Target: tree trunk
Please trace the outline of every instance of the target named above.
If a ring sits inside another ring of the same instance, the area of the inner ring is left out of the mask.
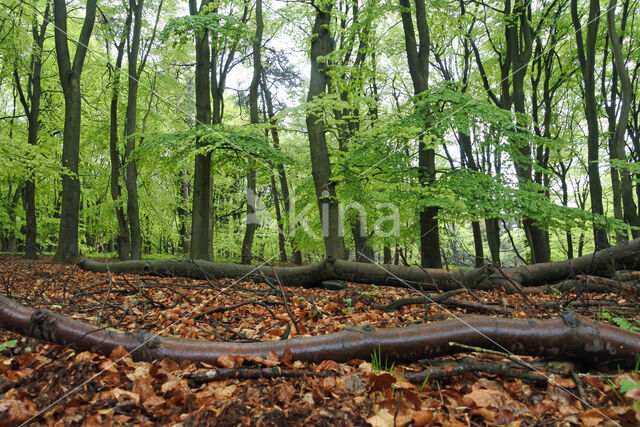
[[[586,46],[583,40],[582,25],[579,20],[577,0],[571,0],[571,15],[576,37],[577,51],[584,87],[585,114],[587,123],[588,164],[587,169],[589,180],[590,196],[593,215],[603,215],[602,188],[600,179],[598,162],[599,154],[599,129],[595,96],[595,82],[594,75],[595,55],[600,17],[600,4],[598,0],[590,0],[589,14],[587,24],[587,33]],[[597,251],[609,247],[607,232],[602,226],[594,224],[594,240]]]
[[[389,246],[385,245],[383,249],[383,263],[388,265],[392,263],[392,254],[391,249]]]
[[[290,234],[293,229],[291,225],[290,210],[291,201],[288,182],[285,169],[283,163],[278,163],[276,167],[282,192],[282,199],[284,211],[283,232],[287,224],[287,234]],[[275,115],[271,93],[268,87],[266,79],[266,74],[263,69],[261,81],[261,85],[264,96],[268,118],[271,126],[271,135],[275,150],[280,148],[278,128],[276,128],[277,122]],[[300,251],[297,247],[294,239],[290,237],[290,242],[292,249],[292,262],[295,264],[302,264],[302,255]]]
[[[189,225],[189,216],[188,207],[190,203],[190,190],[188,178],[188,173],[185,166],[180,175],[179,192],[181,201],[177,208],[177,212],[180,224],[180,242],[182,250],[182,253],[186,255],[190,253],[191,241],[191,235]]]
[[[281,211],[278,191],[273,172],[270,175],[271,187],[271,191],[273,195],[274,200],[274,204],[276,216],[278,234],[279,256],[280,262],[285,263],[288,261],[286,249],[284,229],[284,224]]]
[[[137,103],[138,81],[140,74],[138,67],[138,58],[140,43],[144,0],[129,0],[133,15],[133,33],[128,48],[128,91],[124,137],[126,141],[125,148],[126,176],[125,183],[127,191],[127,218],[129,223],[131,259],[142,259],[142,240],[138,199],[137,176],[137,163],[131,156],[136,144],[134,135],[137,129]]]
[[[482,235],[479,221],[472,221],[472,228],[474,241],[475,255],[475,267],[481,267],[485,264],[483,245]]]
[[[418,95],[428,89],[429,61],[430,38],[429,29],[426,18],[426,8],[424,0],[416,0],[416,21],[419,38],[419,46],[416,41],[409,0],[398,0],[400,4],[408,66],[414,88],[414,94]],[[442,264],[440,252],[439,232],[437,215],[439,208],[435,206],[427,206],[422,209],[419,214],[420,229],[421,263],[422,267],[441,268]],[[430,185],[435,179],[435,151],[431,148],[426,148],[421,135],[418,145],[419,156],[418,160],[419,180],[421,185],[426,186]],[[425,122],[425,132],[429,131],[430,125]]]
[[[343,259],[346,254],[339,212],[339,204],[337,198],[335,184],[332,179],[331,166],[325,132],[325,125],[319,107],[308,105],[306,113],[306,120],[310,149],[312,172],[319,209],[326,256],[335,259]],[[311,46],[311,71],[307,102],[310,103],[320,97],[325,92],[327,85],[327,77],[326,73],[327,63],[317,61],[321,56],[325,62],[327,55],[333,51],[333,42],[329,29],[331,22],[331,3],[324,8],[320,7],[316,9],[316,13]]]
[[[262,0],[256,0],[255,18],[256,22],[256,30],[252,45],[253,67],[253,74],[249,94],[250,120],[252,124],[256,125],[260,122],[259,118],[258,101],[258,90],[262,74],[261,51],[263,29]],[[256,188],[256,161],[250,157],[249,162],[249,169],[247,175],[247,212],[245,233],[242,246],[242,264],[250,264],[252,257],[252,247],[256,229],[258,225],[255,212]]]
[[[62,165],[64,169],[62,180],[62,205],[58,243],[58,247],[53,259],[58,262],[73,263],[77,261],[78,255],[78,235],[80,200],[80,183],[78,173],[81,114],[80,78],[95,18],[96,6],[96,0],[87,0],[85,17],[72,65],[70,57],[67,36],[67,12],[64,0],[54,0],[55,44],[57,54],[59,75],[63,91],[65,103],[65,113],[63,139]]]
[[[174,360],[217,364],[218,358],[227,355],[267,358],[271,351],[282,357],[288,352],[296,360],[311,362],[330,360],[341,362],[356,359],[370,359],[372,353],[379,352],[379,357],[395,362],[412,361],[443,356],[464,351],[458,346],[451,346],[450,342],[519,354],[555,359],[559,355],[592,366],[618,365],[627,368],[632,367],[640,351],[640,334],[606,324],[595,322],[584,316],[568,312],[553,320],[505,319],[486,316],[472,316],[417,326],[400,328],[374,328],[368,325],[361,328],[346,328],[338,333],[271,342],[241,343],[166,338],[140,331],[136,334],[108,331],[69,318],[44,309],[32,310],[0,296],[0,327],[16,333],[45,340],[81,351],[90,351],[108,355],[118,346],[124,346],[135,361],[151,361],[166,358]]]
[[[32,51],[27,93],[28,101],[21,88],[20,81],[16,73],[16,81],[22,105],[28,118],[28,144],[35,146],[38,142],[40,106],[42,91],[41,81],[42,61],[42,52],[47,28],[50,18],[50,4],[47,4],[44,13],[44,17],[39,29],[36,22],[33,23],[32,32],[35,47]],[[35,203],[36,184],[32,173],[24,184],[22,196],[25,213],[25,258],[32,259],[37,259],[37,225]]]
[[[249,164],[249,170],[247,174],[246,205],[247,203],[246,216],[246,222],[245,231],[241,251],[241,260],[242,264],[250,264],[252,259],[252,249],[255,232],[257,228],[257,221],[255,212],[256,196],[256,179],[255,160],[251,159],[248,160]]]
[[[613,138],[613,144],[615,147],[616,158],[623,162],[627,162],[627,157],[625,151],[625,136],[630,113],[632,94],[632,88],[629,76],[625,64],[620,38],[618,35],[615,24],[615,15],[617,0],[610,0],[607,12],[608,33],[611,44],[614,59],[615,69],[620,79],[621,93],[621,103],[618,121]],[[632,226],[633,237],[636,238],[640,233],[640,216],[638,216],[637,209],[633,196],[633,190],[630,171],[624,169],[620,171],[621,177],[620,187],[623,205],[624,218],[627,223]]]
[[[129,259],[130,249],[129,231],[124,209],[123,210],[122,189],[120,183],[121,166],[120,155],[118,148],[118,101],[120,89],[120,75],[126,41],[129,35],[132,12],[131,8],[129,8],[125,25],[125,31],[121,40],[116,46],[117,54],[115,66],[112,71],[113,75],[112,86],[112,94],[110,106],[110,132],[109,136],[110,148],[111,172],[110,177],[110,190],[112,198],[115,203],[115,209],[118,226],[117,246],[118,246],[119,259],[122,261]]]
[[[197,154],[195,160],[194,183],[193,191],[191,256],[192,259],[210,259],[210,253],[211,225],[210,218],[212,214],[211,187],[210,171],[211,167],[211,152],[203,154]],[[206,29],[195,34],[196,65],[195,70],[196,114],[196,126],[209,125],[211,121],[210,88],[210,79],[209,75],[210,67],[209,37]],[[196,0],[189,1],[191,15],[197,15],[199,11]],[[208,0],[202,0],[200,9],[208,4]],[[195,142],[198,148],[204,145],[199,139]]]

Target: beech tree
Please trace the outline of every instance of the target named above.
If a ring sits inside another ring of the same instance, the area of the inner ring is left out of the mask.
[[[143,253],[173,255],[188,249],[193,259],[244,261],[280,255],[281,262],[315,262],[324,256],[434,266],[511,265],[561,259],[603,247],[603,238],[622,241],[638,234],[637,148],[636,43],[634,38],[636,5],[629,1],[608,9],[606,27],[590,2],[543,2],[538,9],[526,1],[505,1],[498,7],[466,1],[435,8],[424,2],[320,2],[292,5],[276,12],[263,0],[261,49],[255,51],[258,3],[241,1],[192,3],[187,17],[173,0],[105,4],[99,16],[91,52],[69,60],[69,70],[83,62],[94,78],[83,81],[79,114],[84,115],[77,155],[83,161],[77,171],[58,181],[50,166],[60,154],[56,140],[63,132],[60,112],[64,98],[43,80],[39,120],[34,119],[37,75],[27,63],[44,51],[41,75],[49,75],[56,64],[45,54],[54,48],[55,28],[43,25],[47,2],[25,5],[12,0],[1,6],[10,14],[15,10],[19,19],[2,27],[3,55],[11,66],[0,70],[0,96],[3,100],[2,154],[9,160],[1,172],[1,247],[11,250],[68,252],[59,241],[78,222],[78,251],[84,254],[117,251],[119,259],[140,258]],[[606,165],[599,160],[601,130],[594,119],[607,116],[609,151]],[[84,19],[69,19],[68,46],[88,35]],[[76,209],[68,205],[74,173],[82,192]],[[42,41],[42,47],[23,59],[17,52]],[[8,141],[31,141],[35,122],[39,128],[37,144],[12,144]],[[38,196],[30,203],[30,184],[38,186]],[[597,104],[595,89],[606,98],[606,105]],[[68,13],[77,18],[88,10],[76,8]],[[313,73],[298,78],[306,63]],[[264,68],[256,82],[254,63]],[[247,203],[247,187],[257,203]],[[33,39],[33,22],[38,26],[38,37]],[[574,37],[583,43],[561,43]],[[156,29],[163,36],[153,44]]]
[[[44,43],[46,32],[50,17],[50,5],[48,2],[40,24],[34,15],[31,32],[33,40],[32,51],[30,57],[26,87],[26,95],[22,86],[20,74],[16,68],[14,72],[15,83],[21,104],[28,119],[28,143],[35,146],[38,142],[40,125],[40,108],[42,93],[42,67]],[[34,171],[31,171],[31,175],[26,181],[22,190],[22,196],[25,215],[25,258],[37,259],[37,250],[36,246],[37,236],[37,224],[35,199],[36,187]]]
[[[87,0],[84,20],[72,64],[69,49],[66,5],[64,0],[54,0],[55,39],[59,76],[64,95],[65,112],[62,163],[64,170],[62,181],[62,197],[58,246],[54,259],[61,262],[70,263],[75,262],[78,257],[78,232],[81,188],[78,173],[81,117],[82,113],[80,79],[95,19],[97,0]]]
[[[345,249],[339,215],[339,206],[334,182],[332,180],[331,166],[327,144],[324,123],[317,106],[312,104],[307,107],[306,120],[309,141],[311,165],[314,184],[320,214],[322,233],[326,256],[341,259],[345,257]],[[327,89],[327,55],[333,51],[334,43],[330,33],[332,2],[321,2],[314,4],[315,12],[315,20],[313,25],[311,45],[311,72],[307,100],[308,104],[319,100]]]

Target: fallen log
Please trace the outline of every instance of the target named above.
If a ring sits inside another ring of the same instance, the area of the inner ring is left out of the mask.
[[[409,285],[426,290],[446,291],[463,287],[482,290],[499,288],[512,289],[515,284],[529,287],[552,284],[584,274],[605,277],[613,277],[617,269],[640,269],[640,238],[586,256],[564,261],[537,264],[514,268],[502,268],[499,272],[490,265],[472,270],[444,270],[391,265],[379,265],[330,259],[305,266],[287,267],[264,265],[247,265],[211,262],[203,260],[144,260],[126,261],[107,264],[86,259],[81,260],[78,265],[82,269],[93,272],[166,276],[179,276],[200,279],[216,279],[227,278],[249,281],[274,283],[279,282],[286,286],[301,287],[312,287],[326,281],[341,280],[356,283],[368,283],[383,286],[405,287]]]
[[[472,285],[478,289],[490,289],[494,286],[487,281],[492,271],[490,267],[471,270],[457,270],[425,269],[391,265],[378,266],[373,264],[330,259],[304,266],[286,267],[263,265],[248,265],[212,262],[203,260],[147,260],[125,261],[107,264],[84,259],[77,264],[81,268],[88,271],[106,273],[107,269],[113,274],[132,274],[188,277],[198,279],[216,279],[227,278],[248,281],[276,283],[280,282],[283,286],[302,287],[313,287],[325,282],[339,280],[357,283],[368,283],[384,286],[406,287],[406,283],[427,290],[450,290]]]
[[[143,332],[127,333],[95,327],[43,309],[32,310],[0,296],[0,327],[27,336],[45,340],[82,351],[88,351],[109,355],[117,346],[122,346],[137,360],[149,361],[166,357],[177,361],[184,360],[216,363],[219,357],[226,355],[266,358],[271,351],[281,356],[290,352],[294,360],[317,362],[324,360],[347,361],[353,359],[369,359],[374,352],[391,361],[411,361],[462,352],[459,346],[451,346],[450,342],[526,355],[565,360],[572,359],[591,366],[614,364],[630,368],[640,356],[640,334],[624,330],[611,325],[599,323],[570,312],[551,320],[527,320],[498,318],[485,316],[472,316],[410,327],[377,329],[370,326],[355,328],[348,327],[337,333],[272,342],[231,343],[161,337]]]

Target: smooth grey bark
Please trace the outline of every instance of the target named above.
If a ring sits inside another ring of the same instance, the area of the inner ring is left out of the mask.
[[[429,28],[426,18],[426,8],[424,0],[416,0],[416,24],[420,41],[416,43],[410,0],[399,0],[406,52],[409,71],[413,82],[414,94],[418,95],[428,89],[430,39]],[[442,264],[440,249],[439,229],[437,216],[439,208],[435,206],[429,206],[422,209],[419,214],[420,230],[420,243],[421,263],[422,267],[441,268]],[[418,144],[419,157],[418,162],[419,181],[422,186],[429,186],[435,179],[435,152],[433,148],[426,148],[421,134]],[[429,128],[428,122],[425,126],[425,133]]]
[[[46,31],[50,18],[50,4],[48,3],[43,14],[44,18],[39,26],[35,17],[31,30],[34,45],[31,53],[26,96],[25,96],[18,73],[14,70],[14,75],[19,98],[28,120],[28,144],[36,146],[38,142],[38,135],[40,124],[40,105],[42,93],[41,78],[43,49]],[[32,259],[37,259],[37,227],[35,203],[35,197],[36,189],[35,180],[31,174],[27,179],[22,190],[23,207],[25,211],[25,258]]]
[[[249,94],[250,120],[251,124],[257,124],[261,121],[259,120],[258,99],[258,90],[262,74],[261,51],[263,29],[262,0],[256,0],[255,13],[256,30],[252,45],[253,67],[253,74]],[[252,257],[252,248],[255,232],[258,226],[255,213],[256,183],[256,162],[250,158],[249,161],[249,169],[247,175],[247,209],[245,233],[242,246],[242,264],[250,264]]]
[[[54,0],[55,42],[57,57],[59,76],[63,90],[65,107],[65,113],[63,139],[62,166],[64,170],[62,178],[62,201],[58,245],[53,261],[65,263],[73,263],[77,261],[78,255],[78,236],[80,201],[80,183],[78,173],[81,118],[81,106],[80,79],[95,19],[96,7],[97,0],[87,0],[84,23],[81,30],[72,64],[69,50],[67,32],[67,13],[65,0]]]
[[[337,259],[343,259],[346,255],[343,234],[341,227],[338,202],[336,192],[335,183],[332,179],[331,166],[325,131],[325,124],[318,106],[308,106],[306,113],[306,122],[308,133],[312,173],[320,214],[326,256]],[[310,103],[326,92],[328,78],[326,72],[327,67],[326,58],[334,49],[334,44],[330,33],[331,15],[332,4],[321,6],[316,6],[315,20],[312,32],[311,51],[311,71],[307,102]],[[325,58],[322,62],[318,61],[320,57]]]
[[[203,154],[197,154],[195,158],[191,237],[191,247],[190,255],[192,259],[211,259],[210,249],[211,223],[210,218],[212,214],[211,183],[210,173],[211,165],[211,151]],[[195,34],[195,47],[196,55],[195,78],[196,106],[196,126],[209,125],[211,121],[210,86],[210,56],[208,31],[203,30]],[[189,3],[191,15],[197,15],[202,8],[208,4],[208,0],[202,0],[200,9],[198,9],[197,0],[190,0]],[[203,147],[201,140],[197,138],[196,147]]]
[[[578,12],[577,0],[571,0],[571,15],[575,33],[578,56],[584,87],[585,114],[588,132],[587,138],[588,152],[588,160],[587,171],[589,179],[590,197],[593,215],[603,215],[602,188],[598,166],[599,154],[599,130],[597,112],[597,106],[595,98],[595,83],[594,72],[597,39],[600,16],[600,4],[598,0],[589,0],[589,8],[586,44],[583,40],[583,31]],[[602,227],[594,224],[594,238],[596,249],[600,250],[609,247],[609,242],[606,230]]]

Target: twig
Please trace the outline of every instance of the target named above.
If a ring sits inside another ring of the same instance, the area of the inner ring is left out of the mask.
[[[285,378],[306,377],[325,377],[337,375],[336,371],[328,370],[318,372],[309,370],[297,369],[290,369],[282,368],[278,366],[272,367],[252,367],[224,368],[191,375],[188,380],[196,385],[200,385],[208,382],[232,379],[247,379],[276,378],[281,377]]]
[[[507,363],[496,363],[480,361],[472,358],[466,358],[456,364],[450,364],[440,367],[436,367],[420,372],[404,372],[402,377],[414,384],[420,384],[424,383],[426,379],[432,380],[448,378],[470,372],[485,372],[490,374],[523,379],[540,383],[545,383],[549,380],[543,375],[533,372],[517,370],[513,364]]]
[[[512,355],[508,353],[472,346],[467,345],[453,342],[449,342],[449,345],[471,351],[481,353],[497,355],[504,357],[521,366],[526,369],[530,369],[530,365],[524,362],[519,358]]]

